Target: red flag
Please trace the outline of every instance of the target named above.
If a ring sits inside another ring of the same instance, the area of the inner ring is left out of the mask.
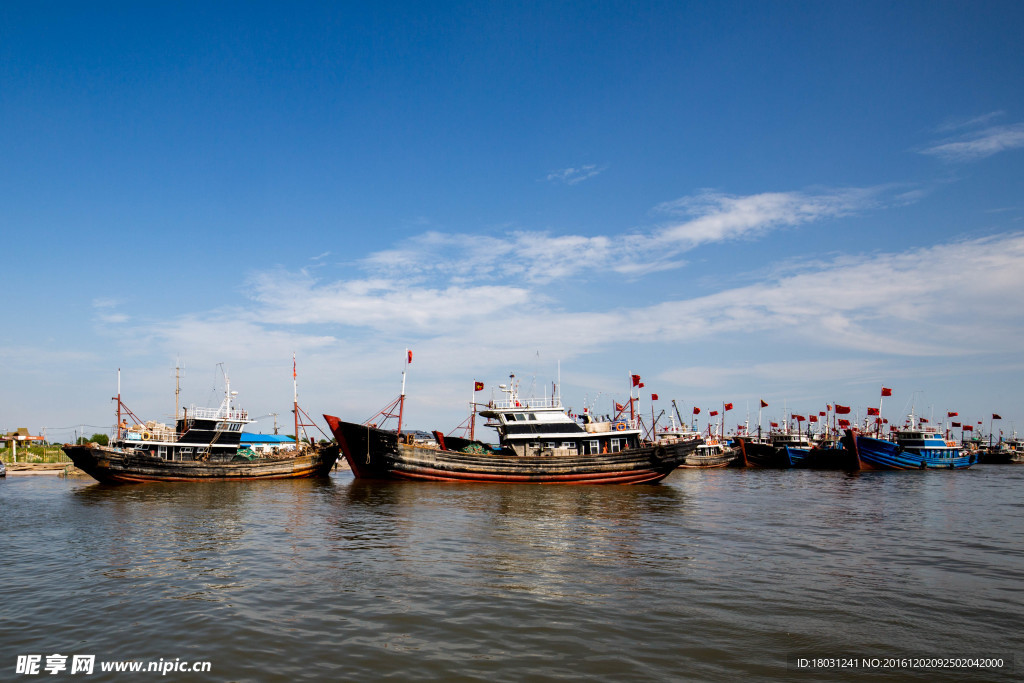
[[[827,404],[826,407],[827,411],[831,411],[833,408],[831,404]]]
[[[615,403],[615,409],[618,413],[623,411],[625,406],[621,404],[617,403]]]
[[[871,407],[867,408],[867,415],[872,416],[878,416],[880,413],[878,408],[874,408]]]
[[[955,428],[961,426],[961,423],[959,422],[951,422],[951,426]]]
[[[695,406],[693,409],[693,415],[697,415],[701,413],[700,408]]]
[[[794,419],[799,422],[804,421],[807,419],[805,416],[800,415],[792,414],[790,419]]]
[[[658,394],[654,393],[651,394],[651,399],[652,401],[656,401],[659,400]]]
[[[998,419],[1002,419],[1000,415],[994,413],[993,412],[992,417],[993,420]]]
[[[762,399],[760,401],[760,406],[761,408],[768,407],[769,404]]]
[[[819,416],[826,416],[827,414],[826,412],[822,411],[820,411],[819,414]]]
[[[709,412],[709,416],[716,416],[718,415],[718,411],[716,409],[715,411],[711,411]]]
[[[972,425],[963,425],[962,428],[965,431],[972,431],[974,430],[974,426]]]
[[[922,423],[926,424],[930,421],[928,419],[924,418],[919,418],[919,422]]]
[[[779,424],[775,422],[771,422],[770,425],[773,428],[778,428],[779,426]]]
[[[484,383],[482,382],[477,381],[474,385],[474,390],[475,392],[482,391],[484,388]]]
[[[851,407],[838,404],[835,404],[835,410],[836,414],[851,414]]]
[[[889,388],[882,387],[881,392],[881,396],[884,397],[892,396],[892,390],[893,389]]]
[[[850,426],[850,421],[845,419],[839,419],[837,424],[841,427],[845,428]]]
[[[947,412],[947,418],[953,417],[957,417],[958,416],[958,412]]]
[[[407,350],[407,362],[410,363],[412,362],[413,354],[411,350]]]
[[[808,421],[812,423],[817,423],[818,421],[818,416],[813,415],[809,416]]]
[[[724,406],[724,411],[728,411],[733,409],[733,403],[725,403]]]
[[[646,385],[642,382],[641,381],[638,385],[638,388],[644,388],[645,386]]]
[[[633,374],[632,376],[631,374],[632,384],[635,388],[636,387],[640,385],[640,376],[636,374]]]
[[[880,418],[876,418],[875,420],[875,424],[882,424],[882,419]]]
[[[293,352],[293,379],[297,377],[296,366],[295,354]]]

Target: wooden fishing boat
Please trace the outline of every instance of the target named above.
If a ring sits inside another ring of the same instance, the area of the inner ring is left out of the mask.
[[[695,441],[697,445],[695,450],[687,456],[679,467],[686,469],[704,469],[730,466],[739,456],[738,449],[727,445],[715,436],[704,440],[699,432],[689,430],[683,429],[668,429],[658,433],[658,442],[666,445],[680,441]]]
[[[301,478],[327,475],[338,458],[337,444],[317,446],[298,443],[296,448],[280,449],[260,454],[240,447],[242,427],[252,422],[246,411],[232,407],[231,400],[235,396],[225,375],[225,398],[217,409],[193,407],[180,411],[174,427],[152,421],[142,423],[122,402],[118,390],[118,424],[109,446],[96,443],[62,445],[63,450],[78,468],[102,483],[136,483],[141,482]]]
[[[499,447],[484,447],[481,443],[441,436],[436,446],[425,445],[407,437],[400,429],[393,431],[362,423],[347,422],[331,415],[324,416],[356,478],[473,482],[589,484],[638,484],[658,482],[682,464],[697,448],[699,441],[647,444],[640,441],[641,431],[635,421],[626,419],[581,424],[566,414],[559,397],[520,398],[515,381],[501,387],[507,399],[488,403],[479,412],[498,433]]]

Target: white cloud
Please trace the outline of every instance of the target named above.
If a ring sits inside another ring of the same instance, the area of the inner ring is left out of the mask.
[[[873,198],[880,190],[874,189],[847,188],[818,194],[795,192],[779,192],[742,196],[733,196],[707,190],[695,195],[664,203],[655,208],[661,212],[694,216],[690,220],[665,228],[657,236],[657,242],[681,245],[686,248],[692,248],[701,244],[735,239],[746,236],[756,236],[775,228],[796,226],[807,223],[849,214],[872,206]]]
[[[599,167],[594,164],[587,164],[577,168],[573,167],[557,170],[549,172],[545,179],[550,182],[558,182],[570,185],[574,185],[596,176],[606,170],[608,166],[603,166]]]
[[[487,281],[515,281],[527,286],[549,283],[568,278],[612,272],[632,277],[684,266],[683,254],[703,244],[764,235],[770,231],[822,221],[876,207],[893,188],[844,188],[816,193],[786,192],[738,196],[706,191],[659,205],[655,212],[691,216],[687,221],[612,236],[557,235],[542,231],[506,229],[503,235],[447,234],[433,231],[414,237],[398,247],[372,254],[359,265],[365,272],[386,280],[421,281],[436,284],[438,277],[459,285]],[[906,191],[883,201],[904,203],[914,200]]]
[[[981,159],[1005,151],[1024,147],[1024,123],[996,126],[979,131],[962,135],[958,138],[946,140],[926,148],[922,152],[951,162],[966,162]]]

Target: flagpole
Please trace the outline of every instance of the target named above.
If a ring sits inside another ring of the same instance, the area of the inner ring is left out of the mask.
[[[294,432],[296,444],[296,449],[298,450],[300,442],[299,429],[299,414],[297,400],[297,376],[296,357],[293,351],[293,409],[295,425],[294,427],[295,431]]]
[[[402,386],[401,390],[399,408],[398,425],[396,433],[400,440],[402,433],[402,427],[404,408],[404,402],[406,391],[406,372],[409,362],[411,354],[410,350],[406,348],[406,355],[402,373]]]

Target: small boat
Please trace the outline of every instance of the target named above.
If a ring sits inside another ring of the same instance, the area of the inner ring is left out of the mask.
[[[685,469],[696,469],[725,467],[731,465],[739,456],[739,450],[726,445],[716,437],[704,439],[699,432],[689,430],[683,429],[669,429],[658,433],[658,443],[671,444],[680,441],[695,441],[697,445],[695,450],[687,456],[684,461],[679,467]]]
[[[978,450],[979,463],[987,464],[1020,464],[1024,463],[1024,440],[1018,439],[1015,434],[1013,438]]]
[[[239,445],[243,426],[252,422],[247,412],[232,406],[233,393],[225,373],[225,396],[220,406],[214,409],[193,406],[180,412],[173,427],[152,421],[142,422],[123,404],[118,391],[118,423],[115,436],[107,446],[93,442],[79,445],[63,444],[63,450],[76,466],[102,483],[136,483],[140,482],[299,478],[328,475],[338,456],[337,445],[315,446],[310,444],[258,454]]]
[[[506,400],[490,402],[478,412],[498,434],[499,446],[495,448],[478,442],[435,434],[436,445],[418,443],[399,428],[393,431],[362,423],[347,422],[331,415],[324,416],[356,478],[463,482],[594,484],[641,484],[658,482],[682,464],[697,448],[699,441],[645,443],[640,440],[641,430],[634,420],[624,419],[581,424],[566,413],[559,397],[520,398],[515,381],[501,387]]]
[[[896,431],[895,442],[863,435],[854,430],[847,430],[844,443],[853,450],[863,469],[903,470],[916,469],[965,469],[977,463],[979,457],[974,453],[962,453],[956,441],[949,441],[933,427],[918,427],[911,413],[910,428]]]

